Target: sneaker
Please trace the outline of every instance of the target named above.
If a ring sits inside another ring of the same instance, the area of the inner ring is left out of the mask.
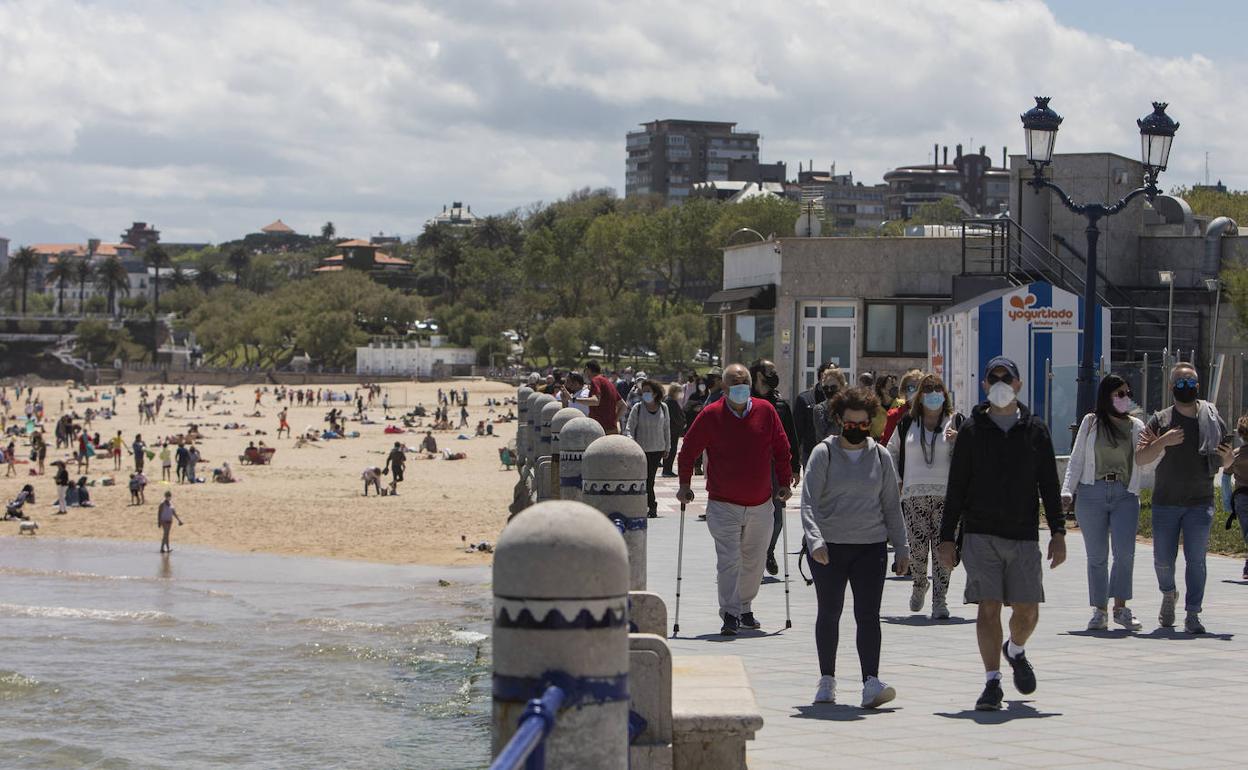
[[[647,517],[650,518],[658,518],[658,515],[656,511],[650,510],[652,511],[648,511]]]
[[[816,694],[813,702],[817,704],[822,703],[835,704],[836,679],[832,676],[822,675],[819,681]]]
[[[730,614],[725,613],[723,616],[723,624],[721,628],[720,635],[725,636],[733,636],[737,635],[740,625],[738,617]]]
[[[1108,616],[1106,610],[1099,608],[1094,608],[1092,616],[1087,625],[1087,631],[1104,631],[1108,629]]]
[[[1114,622],[1128,630],[1135,631],[1141,630],[1142,625],[1135,617],[1133,613],[1129,608],[1124,606],[1113,609],[1113,616]]]
[[[1023,695],[1029,695],[1035,691],[1037,684],[1034,671],[1030,663],[1026,658],[1025,653],[1021,653],[1016,657],[1010,657],[1008,653],[1008,640],[1002,647],[1003,654],[1013,669],[1013,680],[1016,690]]]
[[[1178,596],[1178,590],[1164,592],[1158,618],[1159,624],[1163,627],[1169,628],[1175,626],[1175,607]]]
[[[746,612],[741,615],[739,619],[739,627],[744,629],[755,630],[761,629],[761,625],[755,618],[754,614],[751,612]]]
[[[925,603],[927,588],[925,585],[920,585],[916,583],[912,588],[912,592],[910,598],[909,607],[911,612],[921,612]]]
[[[992,679],[987,682],[984,689],[975,706],[975,710],[980,711],[994,711],[1000,709],[1003,701],[1003,691],[999,679]]]
[[[931,618],[934,620],[946,620],[950,618],[950,612],[944,601],[934,601],[931,614]]]
[[[708,516],[704,513],[698,515],[697,518],[698,521],[706,521]]]
[[[1186,633],[1195,634],[1205,634],[1206,630],[1199,618],[1198,612],[1187,612],[1184,625]]]
[[[769,575],[776,576],[779,571],[779,567],[774,555],[774,553],[768,553],[766,559],[766,570]]]
[[[875,709],[896,698],[895,689],[884,683],[876,677],[871,676],[864,683],[861,707],[865,709]]]

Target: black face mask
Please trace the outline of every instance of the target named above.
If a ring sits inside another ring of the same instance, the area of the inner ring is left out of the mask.
[[[767,386],[774,389],[779,385],[779,377],[777,372],[773,371],[764,372],[762,379]]]
[[[1172,388],[1173,396],[1177,402],[1186,404],[1194,402],[1197,398],[1198,394],[1198,388],[1176,387]]]
[[[842,430],[842,435],[845,440],[852,445],[857,445],[863,443],[870,433],[866,430],[856,427]]]
[[[888,392],[890,396],[894,399],[898,397],[899,393],[899,388],[895,386],[889,388]]]
[[[825,385],[821,387],[826,399],[827,398],[829,399],[834,397],[839,390],[839,386],[835,385]]]

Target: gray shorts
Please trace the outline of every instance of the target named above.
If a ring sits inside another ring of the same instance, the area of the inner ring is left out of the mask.
[[[1041,603],[1045,600],[1042,582],[1042,558],[1038,541],[1014,540],[993,535],[966,533],[963,540],[962,559],[967,575],[965,602],[995,601],[1010,605],[1018,603]]]

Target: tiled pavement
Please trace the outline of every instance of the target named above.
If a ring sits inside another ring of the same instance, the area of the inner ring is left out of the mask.
[[[1140,633],[1083,631],[1088,619],[1084,549],[1077,530],[1068,535],[1069,561],[1044,575],[1047,598],[1037,632],[1027,646],[1040,682],[1036,693],[1026,697],[1016,694],[1005,671],[1006,710],[995,713],[976,713],[972,707],[984,683],[974,635],[973,606],[960,604],[965,574],[955,570],[950,596],[953,620],[935,623],[908,611],[909,581],[890,578],[884,596],[882,678],[897,689],[899,698],[882,711],[861,711],[851,606],[847,598],[838,663],[839,700],[850,705],[811,706],[818,673],[813,634],[815,592],[799,579],[795,558],[790,556],[792,628],[785,631],[783,583],[766,581],[754,606],[764,630],[728,641],[718,636],[713,547],[705,524],[696,520],[705,502],[700,477],[694,477],[698,498],[687,510],[679,638],[670,641],[674,655],[735,654],[743,658],[766,723],[748,750],[751,768],[878,767],[1094,767],[1203,768],[1248,766],[1248,735],[1241,712],[1248,708],[1248,587],[1240,579],[1241,561],[1211,556],[1203,619],[1211,634],[1199,637],[1157,628],[1158,599],[1149,545],[1137,546],[1134,607],[1145,628]],[[675,501],[676,479],[660,480],[660,519],[650,521],[648,550],[649,588],[665,597],[670,617],[674,612],[679,508]],[[789,551],[797,551],[801,536],[794,504],[789,504]]]

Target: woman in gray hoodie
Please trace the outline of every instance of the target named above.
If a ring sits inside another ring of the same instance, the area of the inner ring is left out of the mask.
[[[870,437],[871,421],[881,407],[877,397],[868,389],[856,388],[833,397],[828,412],[840,423],[840,434],[821,441],[812,451],[805,472],[801,502],[801,514],[809,562],[817,594],[816,642],[821,672],[815,703],[834,703],[836,654],[846,585],[853,591],[858,653],[864,685],[861,706],[874,709],[895,698],[895,691],[878,678],[881,642],[880,607],[887,566],[887,541],[893,544],[896,556],[893,568],[895,574],[906,574],[909,564],[906,534],[900,503],[898,479],[890,453]]]

